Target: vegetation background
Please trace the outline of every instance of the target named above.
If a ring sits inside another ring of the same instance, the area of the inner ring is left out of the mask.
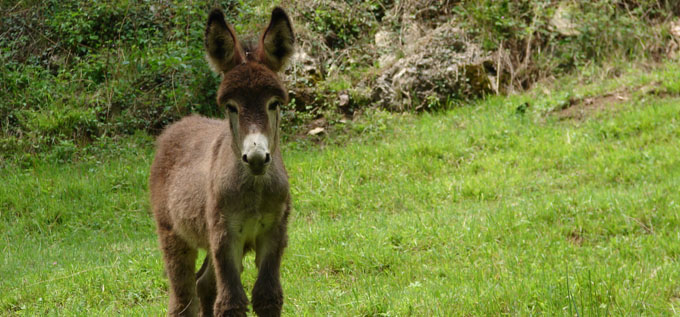
[[[531,1],[338,0],[226,1],[0,1],[0,248],[5,256],[0,265],[0,315],[163,314],[167,289],[146,197],[146,181],[155,137],[166,125],[190,113],[222,117],[214,101],[218,78],[206,65],[202,43],[205,19],[211,7],[222,7],[239,34],[255,36],[266,26],[272,6],[283,5],[293,17],[298,37],[297,53],[285,75],[292,99],[284,110],[284,146],[296,203],[283,275],[287,315],[303,315],[598,314],[676,314],[680,308],[678,222],[680,80],[677,54],[680,41],[680,3],[671,0]],[[252,285],[252,262],[243,277]]]

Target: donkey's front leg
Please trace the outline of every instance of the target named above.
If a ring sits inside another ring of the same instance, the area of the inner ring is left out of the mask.
[[[242,253],[235,249],[233,243],[236,238],[223,221],[217,221],[210,229],[210,238],[212,262],[214,267],[217,293],[213,311],[215,316],[246,316],[248,300],[243,288],[240,278],[240,268],[241,258],[236,255]]]
[[[268,232],[257,239],[256,254],[256,264],[258,268],[258,276],[252,292],[253,309],[258,316],[280,316],[283,302],[283,293],[280,282],[280,267],[281,259],[287,239],[285,223],[275,227]]]

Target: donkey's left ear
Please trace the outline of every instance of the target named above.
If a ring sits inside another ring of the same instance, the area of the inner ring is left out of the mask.
[[[260,50],[259,54],[260,61],[274,71],[277,72],[283,69],[289,57],[293,54],[295,38],[290,19],[284,10],[277,6],[272,12],[271,20],[260,41]]]

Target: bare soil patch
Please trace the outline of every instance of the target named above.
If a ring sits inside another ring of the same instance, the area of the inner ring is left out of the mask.
[[[677,93],[668,91],[662,87],[660,82],[653,82],[643,86],[621,89],[606,93],[601,95],[581,98],[572,98],[564,107],[557,109],[551,112],[560,120],[575,120],[580,121],[585,119],[590,116],[603,111],[614,110],[620,105],[631,100],[636,92],[643,95],[652,95],[663,98],[677,96]]]
[[[555,114],[560,120],[582,120],[594,113],[601,111],[605,109],[612,108],[619,104],[630,100],[631,93],[628,91],[618,91],[612,92],[603,95],[585,98],[571,99],[566,107],[556,111]]]
[[[568,234],[567,239],[569,242],[577,246],[582,246],[584,242],[584,237],[582,236],[582,232],[574,230]]]

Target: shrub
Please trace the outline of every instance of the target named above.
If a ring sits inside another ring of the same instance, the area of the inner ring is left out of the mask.
[[[190,1],[77,1],[73,0],[19,1],[0,0],[0,137],[3,156],[21,152],[33,153],[59,146],[65,149],[105,136],[134,134],[140,131],[155,134],[168,124],[190,113],[221,116],[215,104],[215,91],[219,78],[209,70],[204,58],[202,39],[207,12],[215,5],[223,7],[239,34],[256,34],[265,27],[272,3],[261,0]],[[284,3],[294,18],[300,50],[309,54],[314,61],[315,72],[304,74],[290,71],[291,103],[283,115],[286,132],[293,134],[306,127],[308,121],[324,118],[329,123],[373,105],[372,84],[383,70],[377,61],[384,52],[376,49],[374,37],[379,29],[388,31],[397,38],[392,48],[395,59],[405,57],[404,42],[413,26],[427,32],[452,21],[465,32],[468,41],[479,46],[499,63],[484,63],[484,69],[511,88],[525,88],[541,78],[575,70],[583,65],[618,58],[659,57],[666,53],[668,39],[667,22],[680,12],[680,4],[670,0],[533,1],[495,0],[467,1],[407,0],[289,0]],[[438,109],[483,95],[452,85],[437,85],[436,95],[414,98],[425,109]],[[555,19],[568,21],[567,31],[555,27]],[[340,105],[339,96],[349,100]]]

